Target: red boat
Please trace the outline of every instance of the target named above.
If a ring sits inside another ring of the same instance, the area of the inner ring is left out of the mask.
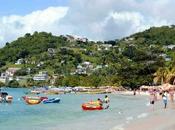
[[[103,107],[102,106],[97,103],[99,102],[90,102],[82,104],[82,109],[85,110],[103,110]]]
[[[40,97],[41,102],[42,101],[46,99],[48,99],[48,97]]]

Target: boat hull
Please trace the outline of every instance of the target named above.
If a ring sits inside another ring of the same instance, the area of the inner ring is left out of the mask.
[[[46,100],[44,99],[48,99],[48,97],[39,97],[41,101]],[[22,96],[23,100],[26,100],[27,98],[27,96]]]
[[[87,103],[88,104],[82,104],[82,109],[85,110],[103,110],[103,107],[101,106],[91,105]]]
[[[39,97],[25,97],[24,99],[26,100],[24,100],[27,104],[31,105],[35,105],[41,103],[41,98]]]
[[[44,105],[45,104],[52,103],[59,103],[60,101],[60,99],[58,98],[52,98],[54,99],[49,99],[43,100]]]

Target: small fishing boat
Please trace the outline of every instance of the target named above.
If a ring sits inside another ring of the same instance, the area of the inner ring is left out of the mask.
[[[60,102],[60,98],[53,98],[51,99],[47,99],[43,100],[44,105],[45,104],[52,103],[59,103]]]
[[[103,107],[100,105],[99,104],[97,101],[93,101],[86,103],[82,104],[82,109],[85,110],[103,110]]]
[[[25,97],[25,100],[24,100],[27,104],[31,105],[35,105],[40,103],[41,102],[41,98],[39,97]]]

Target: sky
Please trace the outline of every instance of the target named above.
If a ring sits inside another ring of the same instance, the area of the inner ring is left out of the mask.
[[[64,35],[68,34],[77,36],[86,37],[92,40],[110,40],[119,39],[137,32],[143,31],[153,26],[159,27],[159,26],[175,24],[175,7],[174,9],[175,1],[173,0],[0,0],[0,47],[4,46],[6,42],[10,42],[22,36],[26,33],[32,33],[35,31],[43,31],[50,32],[55,35]]]

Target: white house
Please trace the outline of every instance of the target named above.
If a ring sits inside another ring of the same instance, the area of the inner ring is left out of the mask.
[[[33,78],[34,81],[44,81],[48,79],[48,73],[45,71],[41,72],[38,73],[40,74],[36,74]]]
[[[19,65],[24,63],[24,59],[18,59],[16,63],[14,64]]]
[[[91,62],[86,61],[84,62],[80,65],[78,65],[76,70],[75,73],[80,74],[86,74],[91,70],[93,69],[93,64],[92,66]]]
[[[166,49],[171,49],[171,51],[174,47],[175,49],[175,45],[168,45],[163,47]]]
[[[67,41],[72,42],[74,42],[76,39],[75,40],[74,36],[68,35],[64,36],[67,38]]]
[[[0,80],[0,82],[5,83],[8,81],[8,77],[6,73],[1,73]]]
[[[16,72],[22,68],[9,68],[6,70],[6,74],[11,77],[13,77]]]

